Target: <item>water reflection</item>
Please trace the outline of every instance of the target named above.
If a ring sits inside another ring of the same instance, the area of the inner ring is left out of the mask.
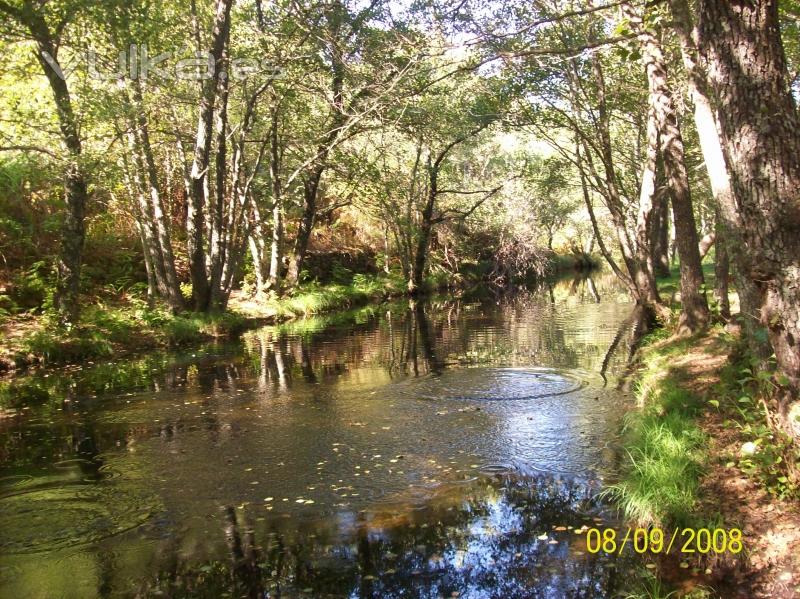
[[[0,403],[16,412],[0,423],[0,596],[61,596],[282,596],[425,597],[606,596],[618,583],[614,570],[627,567],[587,555],[573,529],[606,516],[594,496],[616,467],[615,445],[625,401],[611,383],[625,368],[638,325],[625,294],[606,278],[562,282],[513,296],[373,306],[346,316],[310,320],[249,332],[241,341],[177,354],[155,354],[139,360],[31,377],[0,388]]]
[[[170,547],[169,570],[162,570],[156,579],[137,589],[139,596],[215,596],[232,588],[236,597],[329,596],[376,598],[407,597],[608,597],[614,593],[631,564],[607,555],[587,553],[582,532],[592,524],[598,507],[587,489],[547,476],[532,482],[509,476],[481,477],[459,487],[443,487],[423,505],[390,503],[375,509],[342,513],[334,520],[301,522],[299,526],[284,520],[264,521],[247,510],[226,506],[219,517],[228,552],[226,559],[207,562],[201,565],[184,563],[177,547]]]

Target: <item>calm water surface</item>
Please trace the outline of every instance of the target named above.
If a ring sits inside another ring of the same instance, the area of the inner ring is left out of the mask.
[[[608,597],[623,589],[630,563],[587,552],[581,529],[613,517],[596,495],[615,474],[621,417],[629,401],[615,385],[626,364],[634,327],[628,298],[608,277],[564,282],[501,299],[381,305],[335,319],[316,319],[249,332],[237,343],[205,347],[188,354],[153,355],[139,360],[95,365],[20,381],[5,389],[3,401],[15,414],[0,420],[0,597],[206,596],[211,597]]]

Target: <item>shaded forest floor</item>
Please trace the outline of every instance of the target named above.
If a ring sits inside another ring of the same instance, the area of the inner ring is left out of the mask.
[[[740,554],[664,556],[659,569],[664,580],[677,588],[680,595],[704,596],[703,588],[711,588],[720,597],[775,598],[800,597],[800,509],[795,492],[775,483],[784,477],[769,464],[776,461],[773,441],[757,425],[759,405],[749,411],[736,378],[742,367],[736,352],[738,338],[716,326],[706,335],[692,339],[661,339],[642,349],[637,394],[644,416],[636,415],[629,423],[627,447],[631,460],[627,478],[622,481],[621,505],[629,512],[631,505],[639,509],[635,519],[664,527],[740,528],[745,548]],[[653,446],[653,430],[668,434],[665,442],[677,447],[682,455],[670,456],[644,456]],[[675,468],[675,480],[652,474],[666,468]],[[753,456],[742,449],[759,437]],[[654,481],[662,487],[652,490]]]

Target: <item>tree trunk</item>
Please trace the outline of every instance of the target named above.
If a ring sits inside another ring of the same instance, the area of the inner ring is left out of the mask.
[[[256,295],[260,295],[264,293],[268,287],[269,273],[269,269],[266,256],[266,236],[260,211],[255,202],[253,202],[250,209],[251,215],[251,220],[250,233],[248,237],[248,242],[256,278]]]
[[[627,212],[621,193],[614,158],[604,76],[601,63],[596,57],[592,57],[592,65],[596,86],[597,99],[596,104],[597,116],[592,119],[597,142],[596,147],[603,169],[603,176],[596,172],[593,165],[589,145],[581,132],[576,130],[584,150],[582,156],[579,147],[575,158],[579,164],[587,164],[601,190],[615,230],[627,274],[614,267],[608,253],[601,244],[601,249],[617,275],[628,287],[637,302],[653,313],[661,312],[663,307],[658,300],[657,290],[652,274],[652,263],[648,257],[649,245],[648,236],[636,234],[647,231],[652,204],[651,190],[654,190],[654,180],[649,175],[655,176],[654,164],[649,160],[645,168],[645,175],[651,181],[640,190],[645,198],[643,209],[637,213],[637,221],[633,238],[629,232]],[[598,242],[602,241],[585,184],[585,179],[581,178],[584,197]],[[573,108],[578,111],[575,88],[579,87],[571,78]],[[638,244],[643,238],[645,243],[642,248]]]
[[[225,220],[225,208],[227,164],[227,135],[229,83],[229,76],[227,72],[220,74],[217,93],[217,105],[215,123],[215,182],[213,204],[210,211],[211,215],[210,256],[209,282],[210,288],[209,309],[218,310],[226,304],[225,292],[222,279],[224,266],[226,259],[225,237],[226,233]],[[227,49],[229,34],[229,27],[223,47],[221,63],[221,68],[227,69]]]
[[[134,132],[133,137],[135,156],[137,153],[137,164],[147,178],[142,183],[149,193],[149,204],[146,213],[149,220],[143,227],[153,226],[155,250],[152,254],[152,259],[160,264],[153,264],[160,295],[166,300],[174,311],[180,311],[184,305],[176,270],[170,232],[164,211],[162,198],[159,187],[158,175],[149,135],[149,129],[144,109],[144,104],[140,81],[137,79],[133,81]]]
[[[587,178],[583,168],[583,163],[581,152],[580,143],[576,143],[576,163],[578,168],[584,202],[592,224],[593,238],[597,240],[598,246],[602,255],[618,279],[625,284],[632,293],[635,288],[633,283],[630,279],[620,268],[616,262],[605,244],[603,237],[599,228],[587,182]]]
[[[52,67],[57,66],[57,46],[52,33],[40,13],[25,10],[17,16],[29,29],[37,45],[37,59],[48,81],[54,99],[62,140],[67,151],[64,179],[65,199],[67,208],[62,229],[61,251],[58,262],[55,302],[61,324],[71,324],[77,322],[80,310],[79,301],[80,279],[85,238],[85,214],[88,192],[82,164],[82,145],[67,83]]]
[[[283,210],[283,192],[281,176],[281,155],[278,135],[279,117],[277,109],[273,111],[270,135],[270,172],[273,201],[273,219],[272,234],[268,283],[270,288],[279,294],[280,292],[283,261],[283,241],[284,233]]]
[[[731,317],[729,300],[728,296],[729,290],[729,277],[730,263],[728,251],[727,241],[724,236],[724,225],[717,219],[716,230],[715,277],[715,297],[719,306],[720,317],[727,322]]]
[[[741,220],[735,201],[728,168],[722,147],[717,117],[713,109],[705,74],[698,63],[697,48],[697,33],[692,23],[691,14],[686,0],[670,0],[675,29],[680,41],[682,58],[688,76],[689,90],[694,107],[694,117],[700,145],[718,213],[718,222],[722,222],[724,238],[730,259],[734,266],[733,275],[739,301],[744,336],[752,355],[765,361],[772,353],[760,331],[760,293],[749,276],[748,258],[741,234]]]
[[[665,173],[671,192],[673,219],[676,231],[676,244],[680,260],[681,288],[681,316],[677,332],[692,334],[704,329],[708,324],[710,315],[706,298],[703,289],[704,282],[698,246],[698,236],[693,214],[692,201],[685,161],[683,141],[673,101],[672,91],[668,85],[666,64],[660,44],[654,35],[646,29],[638,15],[627,4],[625,11],[642,47],[642,56],[648,80],[650,106],[654,110],[661,138],[661,147]]]
[[[671,273],[670,267],[671,267],[669,255],[669,203],[665,197],[659,197],[654,208],[653,213],[651,236],[651,248],[654,264],[654,270],[656,277],[663,278],[669,277]]]
[[[795,393],[800,389],[800,134],[800,119],[789,86],[789,78],[780,34],[777,0],[755,0],[745,3],[732,3],[721,0],[700,0],[699,46],[709,66],[709,76],[719,102],[719,122],[726,161],[730,169],[732,188],[741,219],[741,233],[749,258],[749,275],[755,282],[761,296],[761,318],[768,331],[779,369],[784,374]],[[789,420],[788,396],[780,403],[779,414],[786,429],[796,435],[797,431]]]
[[[153,308],[157,293],[157,284],[154,271],[155,265],[151,250],[152,242],[151,230],[145,225],[148,221],[146,215],[142,213],[142,206],[147,204],[143,198],[142,186],[137,182],[131,165],[125,152],[121,153],[122,161],[122,172],[131,202],[133,215],[141,241],[145,266],[147,282],[147,298],[149,307]]]
[[[323,165],[318,165],[303,182],[303,211],[294,245],[293,253],[286,279],[288,286],[293,287],[298,285],[317,213],[317,203],[319,186],[324,169]]]
[[[206,254],[204,245],[205,211],[213,121],[214,105],[222,63],[222,56],[229,26],[230,12],[233,0],[217,0],[210,53],[214,63],[214,75],[203,81],[194,156],[190,175],[191,183],[191,195],[189,199],[187,222],[187,240],[194,309],[198,311],[208,311],[210,301],[210,286],[206,266]]]
[[[646,133],[647,133],[647,145],[646,158],[641,181],[639,207],[636,224],[636,285],[647,304],[656,307],[661,303],[658,293],[655,277],[651,242],[654,204],[657,200],[656,196],[659,137],[658,123],[656,117],[655,110],[651,107],[648,113]]]
[[[629,235],[625,220],[625,212],[619,188],[617,173],[614,165],[613,150],[610,128],[610,117],[607,106],[604,74],[599,60],[593,55],[592,65],[597,87],[597,107],[598,115],[596,128],[600,143],[600,156],[605,176],[606,202],[618,239],[623,260],[626,266],[637,302],[646,304],[646,297],[638,287],[637,282],[638,278],[634,247]],[[590,154],[587,148],[584,156],[589,160]]]
[[[323,174],[327,167],[326,162],[331,150],[339,138],[342,130],[351,118],[344,109],[344,87],[346,67],[341,49],[337,45],[342,34],[343,4],[334,3],[334,8],[327,22],[329,39],[328,50],[331,63],[331,100],[330,126],[317,150],[316,158],[310,172],[304,180],[303,211],[294,245],[293,253],[286,279],[288,286],[293,287],[298,285],[310,239],[317,215],[319,187]]]
[[[701,260],[703,260],[710,250],[712,246],[714,246],[717,240],[717,231],[712,231],[701,238],[698,244],[698,249],[699,255]]]
[[[428,192],[426,202],[420,214],[421,219],[411,271],[411,275],[408,284],[408,293],[413,296],[420,294],[423,290],[425,270],[427,265],[427,259],[431,233],[433,224],[432,220],[436,197],[438,193],[438,164],[428,164],[429,183]]]

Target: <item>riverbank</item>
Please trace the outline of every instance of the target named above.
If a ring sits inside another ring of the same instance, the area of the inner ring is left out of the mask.
[[[217,339],[233,338],[248,329],[354,308],[406,295],[406,282],[400,274],[373,275],[355,274],[349,283],[307,283],[286,296],[279,298],[272,296],[255,297],[241,292],[234,292],[224,313],[212,314],[186,312],[175,315],[162,307],[149,307],[144,297],[133,294],[123,294],[118,297],[98,296],[82,312],[80,325],[69,330],[56,326],[53,318],[46,313],[7,315],[0,321],[0,375],[19,372],[38,366],[60,366],[93,360],[130,355],[152,350],[187,346]],[[425,287],[428,293],[449,288],[461,292],[483,284],[481,276],[461,274],[454,278],[441,271],[426,278]],[[595,269],[598,263],[592,256],[552,255],[548,270],[553,276]]]
[[[798,507],[798,488],[792,483],[787,464],[798,457],[767,425],[762,402],[769,401],[767,377],[753,376],[737,334],[715,325],[706,335],[688,339],[668,338],[669,330],[659,329],[646,338],[639,354],[639,367],[632,385],[639,408],[626,418],[624,475],[611,491],[631,525],[657,526],[672,531],[675,527],[741,529],[745,549],[739,554],[679,554],[662,557],[658,563],[659,578],[682,592],[691,589],[714,589],[710,596],[739,597],[797,597],[800,592],[800,511]]]
[[[350,285],[306,285],[285,298],[252,298],[239,294],[233,294],[227,312],[217,314],[183,313],[175,315],[164,309],[148,307],[142,297],[124,297],[114,302],[98,303],[84,310],[80,325],[69,330],[57,326],[47,315],[25,316],[6,319],[0,326],[0,337],[4,340],[0,352],[0,372],[18,372],[34,366],[58,366],[167,348],[175,348],[217,339],[231,338],[250,328],[361,306],[373,302],[380,302],[403,293],[402,281],[395,277],[376,277],[356,276]]]

